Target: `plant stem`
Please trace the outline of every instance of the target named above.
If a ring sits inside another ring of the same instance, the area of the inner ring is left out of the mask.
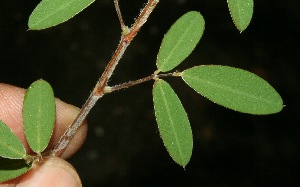
[[[118,17],[118,18],[120,22],[121,28],[127,27],[126,26],[123,20],[121,12],[119,5],[118,1],[119,3],[119,0],[114,0],[115,7]]]
[[[55,156],[60,156],[67,146],[79,127],[90,111],[96,103],[98,99],[102,97],[105,93],[105,88],[107,85],[107,83],[116,67],[118,63],[122,57],[125,51],[138,32],[147,20],[151,13],[159,2],[159,0],[149,0],[145,7],[141,11],[138,17],[135,21],[131,28],[128,29],[127,32],[122,32],[121,39],[117,48],[99,80],[98,81],[93,91],[81,109],[79,113],[73,122],[68,128],[63,135],[59,141],[52,150],[52,154],[57,155]],[[117,0],[114,0],[117,12],[117,13],[121,15],[120,12]],[[122,28],[122,21],[121,26]]]
[[[137,80],[126,82],[128,83],[124,83],[110,87],[108,86],[107,85],[105,93],[109,93],[123,89],[124,89],[140,84],[148,81],[153,80],[164,77],[177,76],[173,73],[168,73],[166,74],[157,74],[159,75],[153,74],[151,75]],[[174,72],[177,73],[179,72]]]

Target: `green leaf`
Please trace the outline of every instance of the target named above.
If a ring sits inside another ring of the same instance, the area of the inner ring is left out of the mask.
[[[50,84],[43,80],[38,80],[31,84],[31,85],[28,89],[24,98],[23,113],[24,126],[26,138],[30,146],[33,151],[39,154],[45,149],[51,137],[54,126],[56,112],[55,109],[55,103],[54,94]]]
[[[276,113],[282,110],[283,106],[283,102],[280,96],[272,86],[267,82],[254,74],[244,70],[226,66],[210,65],[204,66],[197,66],[186,70],[182,72],[182,78],[188,85],[203,96],[216,103],[223,106],[240,112],[260,115]]]
[[[171,70],[180,64],[183,60],[189,56],[196,46],[202,36],[204,29],[205,22],[201,14],[195,11],[192,11],[185,14],[176,21],[169,30],[164,37],[157,57],[157,66],[160,71],[166,72]]]
[[[28,26],[30,30],[39,30],[48,28],[59,24],[64,22],[73,17],[94,2],[96,0],[42,0],[37,6],[29,17]]]
[[[23,158],[26,154],[26,151],[20,140],[18,138],[13,132],[5,123],[0,120],[0,156],[7,158],[15,159],[19,159]]]
[[[253,12],[253,7],[254,5],[253,0],[227,0],[228,5],[231,16],[235,25],[240,32],[244,31],[248,26],[249,25],[252,18]]]
[[[13,179],[25,173],[31,169],[31,166],[27,164],[26,163],[24,159],[13,159],[1,158],[0,156],[0,182],[2,182]]]
[[[191,127],[186,113],[179,99],[176,94],[173,90],[168,83],[162,80],[156,80],[154,84],[153,91],[153,97],[155,113],[158,126],[160,133],[162,139],[164,144],[173,160],[180,165],[185,167],[188,163],[191,157],[192,153],[193,144]]]

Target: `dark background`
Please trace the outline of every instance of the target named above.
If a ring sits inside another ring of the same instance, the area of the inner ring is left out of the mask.
[[[178,79],[167,79],[178,94],[189,115],[194,137],[193,155],[185,170],[173,162],[164,147],[160,138],[153,111],[151,92],[153,81],[132,88],[107,95],[101,99],[88,117],[89,125],[88,137],[81,150],[69,160],[78,171],[84,186],[217,186],[299,186],[299,137],[300,133],[299,106],[299,45],[296,41],[299,35],[300,3],[295,0],[278,1],[270,0],[256,0],[253,19],[248,29],[240,34],[233,24],[225,1],[209,0],[162,0],[129,48],[113,76],[110,85],[117,84],[149,75],[155,71],[155,60],[163,35],[175,20],[188,11],[195,10],[201,12],[206,21],[205,32],[199,44],[192,55],[176,69],[180,70],[200,64],[220,64],[246,69],[264,78],[280,93],[286,106],[279,114],[264,116],[256,116],[238,113],[216,105],[197,94]],[[26,88],[35,80],[43,78],[52,84],[56,97],[80,107],[85,101],[116,47],[120,36],[119,24],[112,0],[99,0],[69,21],[56,27],[41,31],[27,31],[27,19],[39,0],[1,0],[0,5],[0,82]],[[131,24],[146,0],[120,1],[125,23]]]

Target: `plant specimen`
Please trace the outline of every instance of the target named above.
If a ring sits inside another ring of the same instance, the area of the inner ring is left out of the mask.
[[[262,79],[254,74],[234,67],[215,65],[200,65],[181,71],[173,70],[190,55],[202,37],[205,26],[205,21],[201,14],[196,11],[187,12],[176,21],[165,35],[158,53],[156,63],[157,68],[152,75],[136,80],[113,86],[109,86],[108,82],[127,48],[145,23],[159,2],[158,0],[149,0],[138,16],[133,25],[129,27],[124,23],[119,6],[118,0],[114,0],[116,10],[119,18],[121,30],[121,38],[118,46],[93,90],[77,117],[54,147],[50,150],[45,151],[51,136],[54,127],[55,113],[54,95],[51,87],[46,81],[40,80],[33,83],[28,89],[24,100],[23,115],[25,134],[30,147],[36,153],[32,155],[26,153],[25,148],[14,134],[4,123],[0,121],[0,157],[0,181],[5,181],[17,177],[31,169],[33,164],[50,155],[60,156],[67,146],[81,124],[98,100],[106,94],[149,81],[154,81],[153,90],[153,97],[154,109],[160,135],[167,150],[174,161],[181,166],[186,167],[192,155],[193,143],[192,131],[188,117],[180,100],[173,89],[164,78],[168,77],[181,78],[184,82],[198,93],[215,103],[236,111],[258,115],[272,114],[281,111],[283,107],[283,102],[280,96],[272,86]],[[93,3],[95,0],[42,0],[30,16],[28,24],[30,30],[40,30],[57,25],[69,19]],[[228,0],[228,6],[237,29],[241,32],[246,29],[251,20],[253,11],[253,0]]]

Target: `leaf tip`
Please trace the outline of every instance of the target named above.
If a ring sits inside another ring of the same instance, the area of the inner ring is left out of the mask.
[[[254,8],[253,0],[245,0],[241,1],[233,0],[227,0],[228,5],[231,17],[236,27],[240,32],[241,33],[248,27],[251,21],[253,14],[253,6]]]

